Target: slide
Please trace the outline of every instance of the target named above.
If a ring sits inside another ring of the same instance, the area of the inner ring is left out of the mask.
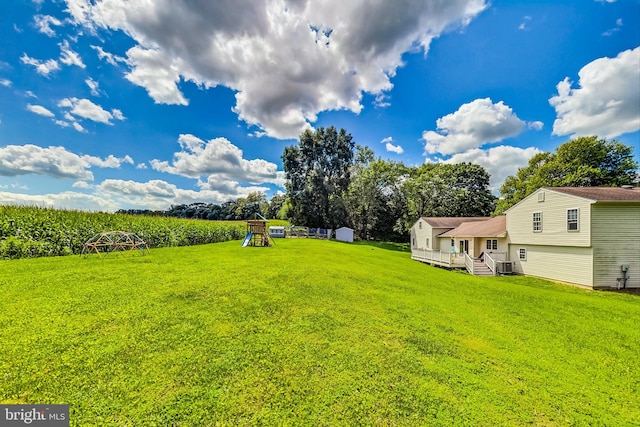
[[[244,240],[242,244],[242,247],[246,247],[249,243],[250,242],[252,237],[252,233],[247,233]]]

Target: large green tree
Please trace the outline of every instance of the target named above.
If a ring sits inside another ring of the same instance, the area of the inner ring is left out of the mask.
[[[483,167],[469,163],[461,163],[459,164],[426,164],[414,169],[404,185],[407,202],[407,214],[405,218],[405,227],[410,227],[416,219],[422,216],[433,217],[457,217],[488,216],[495,208],[495,198],[491,193],[489,186],[490,175]]]
[[[577,138],[560,145],[554,153],[546,152],[538,154],[531,158],[527,166],[518,169],[516,175],[507,177],[500,190],[500,196],[495,213],[500,214],[541,187],[616,186],[633,184],[638,176],[638,164],[633,157],[633,149],[615,140],[600,139],[594,136]]]
[[[319,128],[314,132],[307,130],[300,135],[298,145],[286,147],[282,156],[286,180],[288,216],[292,223],[314,227],[336,228],[347,224],[348,217],[344,200],[344,196],[350,182],[350,171],[354,155],[354,143],[351,136],[342,128],[339,132],[333,127]]]
[[[408,168],[401,163],[375,159],[373,153],[369,148],[357,147],[356,154],[356,161],[352,169],[351,180],[346,199],[350,222],[359,238],[368,240],[399,241],[406,241],[406,236],[400,222],[406,210],[406,200],[403,190],[403,182],[408,172]]]

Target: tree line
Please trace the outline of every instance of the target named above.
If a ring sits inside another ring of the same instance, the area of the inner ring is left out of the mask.
[[[253,192],[246,197],[228,201],[221,204],[205,203],[199,202],[188,204],[183,204],[173,205],[166,210],[123,209],[116,212],[126,214],[152,216],[174,217],[178,218],[212,220],[245,220],[254,218],[255,214],[258,213],[269,219],[276,219],[280,217],[280,211],[282,208],[285,200],[285,196],[280,194],[273,196],[271,200],[267,201],[265,194],[260,192]]]
[[[413,167],[375,157],[371,149],[357,145],[346,131],[331,127],[302,132],[297,145],[286,147],[282,156],[286,180],[286,199],[280,215],[295,224],[331,228],[350,226],[361,239],[392,241],[406,241],[408,231],[419,217],[457,217],[490,216],[500,214],[542,186],[614,186],[638,184],[638,164],[633,157],[633,149],[615,140],[600,139],[594,136],[577,138],[561,145],[554,151],[537,154],[513,176],[508,177],[500,190],[500,197],[495,197],[490,190],[490,175],[483,167],[470,163],[449,164],[439,163],[428,163]]]
[[[174,205],[165,211],[123,210],[118,212],[127,213],[213,220],[244,220],[252,218],[258,213],[269,219],[285,219],[294,225],[335,229],[345,225],[351,227],[360,239],[386,241],[406,241],[409,229],[419,217],[466,217],[499,215],[542,186],[614,186],[638,184],[638,163],[633,157],[633,149],[615,140],[608,140],[595,137],[580,137],[562,144],[553,152],[543,152],[532,157],[526,166],[519,169],[515,175],[507,177],[497,198],[490,190],[490,175],[483,167],[470,163],[449,164],[439,163],[427,163],[417,166],[408,166],[401,163],[376,157],[369,147],[356,145],[352,136],[343,129],[331,127],[304,131],[295,145],[285,147],[282,157],[286,181],[286,194],[277,194],[268,201],[263,193],[258,192],[220,204],[197,203]]]

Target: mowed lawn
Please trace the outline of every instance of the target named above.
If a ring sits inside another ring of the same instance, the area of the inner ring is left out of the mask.
[[[411,260],[409,254],[373,246],[289,238],[270,248],[241,248],[238,241],[199,246],[152,250],[149,256],[65,257],[0,262],[0,403],[70,403],[72,425],[157,426],[258,425],[468,425],[473,426],[516,425],[638,425],[640,418],[640,295],[595,292],[525,277],[479,278],[431,267]]]

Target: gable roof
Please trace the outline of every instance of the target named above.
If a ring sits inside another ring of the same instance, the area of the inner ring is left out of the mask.
[[[454,228],[465,222],[484,221],[490,218],[488,217],[421,217],[420,219],[424,221],[429,224],[433,228]]]
[[[481,222],[466,222],[462,224],[454,229],[440,235],[440,237],[504,237],[506,234],[506,215],[501,215]]]
[[[550,190],[558,192],[599,202],[629,201],[634,202],[640,202],[640,188],[636,187],[627,189],[628,188],[614,187],[543,187],[543,189]]]

